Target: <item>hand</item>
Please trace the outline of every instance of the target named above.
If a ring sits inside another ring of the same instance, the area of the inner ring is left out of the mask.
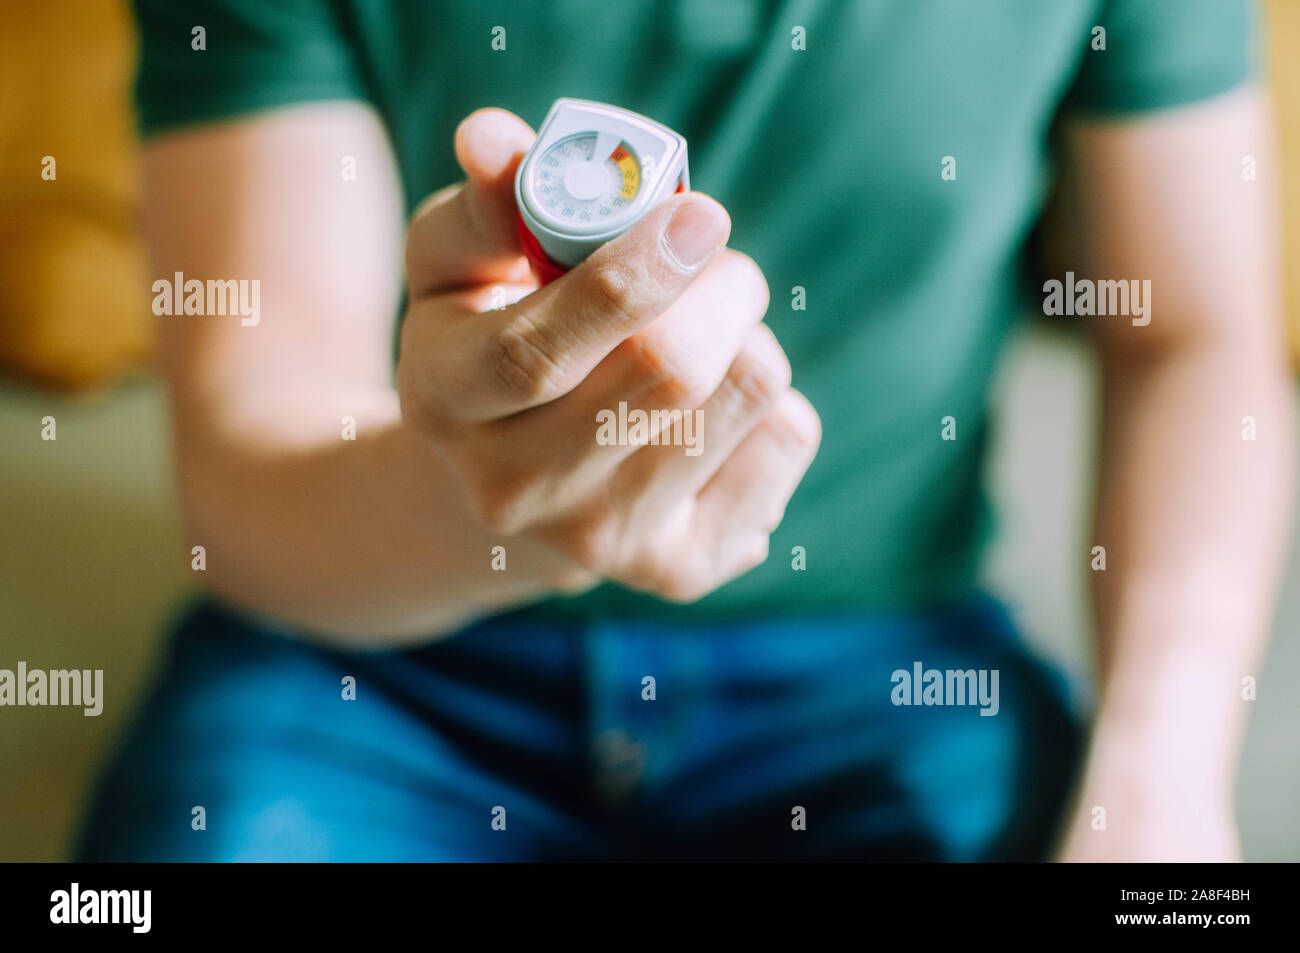
[[[751,258],[725,248],[731,223],[723,207],[700,193],[677,195],[556,282],[538,290],[529,275],[514,228],[513,173],[534,135],[519,119],[498,109],[472,114],[456,131],[455,150],[468,181],[434,195],[414,216],[407,234],[406,266],[410,300],[402,335],[397,377],[404,419],[434,443],[457,475],[476,518],[494,532],[544,541],[584,570],[678,602],[696,599],[767,559],[768,541],[820,443],[820,421],[808,401],[790,386],[790,363],[762,320],[768,303],[767,283]],[[645,411],[699,410],[702,432],[697,454],[680,445],[606,446],[597,442],[598,412],[618,412],[621,403]]]

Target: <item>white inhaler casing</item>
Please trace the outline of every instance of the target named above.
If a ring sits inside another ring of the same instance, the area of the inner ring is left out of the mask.
[[[600,246],[628,229],[649,211],[674,194],[689,189],[686,140],[680,134],[637,113],[601,103],[565,98],[553,103],[531,148],[519,165],[514,182],[520,235],[536,276],[543,285],[583,261]]]

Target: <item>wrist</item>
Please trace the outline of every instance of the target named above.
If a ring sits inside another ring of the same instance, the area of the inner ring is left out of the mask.
[[[1129,710],[1102,709],[1095,723],[1082,787],[1096,797],[1114,797],[1130,801],[1175,804],[1198,804],[1207,808],[1231,805],[1237,754],[1236,735],[1226,732],[1223,720],[1206,725],[1201,717],[1181,720],[1173,712],[1139,713]]]

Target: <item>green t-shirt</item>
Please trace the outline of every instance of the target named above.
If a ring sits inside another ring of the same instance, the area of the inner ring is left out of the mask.
[[[767,320],[792,360],[795,382],[820,412],[825,432],[820,453],[792,501],[765,564],[690,607],[670,605],[613,585],[547,604],[547,610],[699,619],[785,612],[903,608],[952,599],[972,587],[991,521],[980,485],[991,377],[1008,333],[1031,302],[1024,250],[1052,177],[1053,123],[1066,110],[1118,115],[1177,105],[1227,91],[1252,75],[1255,13],[1248,0],[571,0],[190,0],[137,0],[143,37],[137,97],[144,134],[305,101],[355,97],[372,103],[386,122],[411,210],[428,193],[461,178],[451,147],[454,126],[474,108],[500,105],[536,126],[558,96],[607,101],[661,120],[688,138],[692,184],[727,206],[734,223],[731,244],[759,262],[773,291]],[[193,50],[195,26],[205,28],[205,50]],[[955,419],[955,440],[941,439],[947,417]],[[805,569],[795,570],[794,547],[802,547]]]

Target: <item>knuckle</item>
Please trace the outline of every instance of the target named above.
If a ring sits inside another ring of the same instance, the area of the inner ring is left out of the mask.
[[[417,432],[440,443],[452,438],[453,430],[451,423],[443,413],[435,391],[427,382],[421,381],[400,361],[396,370],[396,388],[401,416],[404,423]]]
[[[635,335],[619,345],[629,376],[643,391],[645,400],[653,407],[694,407],[704,402],[708,397],[707,386],[698,376],[675,363],[665,349],[648,335]]]
[[[698,575],[675,571],[663,574],[654,588],[658,595],[668,601],[680,604],[695,603],[713,588]]]
[[[603,310],[613,315],[623,326],[630,327],[637,323],[635,308],[641,278],[629,264],[616,261],[603,261],[593,264],[588,277],[591,292]]]
[[[678,603],[691,602],[703,595],[706,590],[701,588],[701,573],[694,570],[679,554],[675,557],[664,539],[643,539],[623,570],[624,581],[633,588],[651,593],[665,600]]]
[[[770,290],[764,274],[758,264],[749,256],[741,252],[729,248],[724,251],[721,260],[729,271],[728,282],[738,291],[752,295],[761,303],[760,311],[765,312],[770,301]]]
[[[490,363],[498,381],[509,395],[517,399],[532,402],[543,400],[557,392],[561,370],[548,354],[535,329],[534,325],[521,317],[504,324],[493,337],[490,348]]]
[[[570,531],[564,548],[577,564],[587,570],[600,573],[607,573],[612,563],[616,548],[615,541],[616,531],[612,521],[607,519],[591,519]]]
[[[779,349],[764,346],[744,348],[733,364],[729,376],[746,408],[757,409],[772,405],[791,387],[792,371],[789,361]]]
[[[794,392],[789,392],[784,400],[769,413],[765,421],[780,442],[793,448],[808,451],[814,450],[820,445],[822,430],[819,416],[806,399]]]
[[[765,535],[765,542],[770,544],[769,535],[774,533],[784,520],[787,508],[794,491],[791,490],[783,495],[770,500],[764,517],[761,522],[762,530]],[[760,561],[766,561],[768,552],[765,548]]]
[[[652,383],[647,394],[647,399],[651,406],[665,408],[696,408],[705,402],[709,396],[707,386],[698,376],[679,370],[673,370],[665,373]]]
[[[557,574],[553,582],[555,588],[566,594],[579,594],[591,588],[599,582],[600,576],[584,566],[575,565],[567,568]]]
[[[645,587],[667,601],[682,604],[695,602],[713,590],[717,584],[714,571],[683,555],[679,549],[662,544],[644,555],[639,574],[649,584]]]
[[[431,436],[436,434],[439,428],[438,416],[430,405],[429,401],[419,391],[409,372],[405,371],[403,365],[399,362],[396,374],[396,386],[401,414],[403,421],[417,432]]]
[[[622,341],[615,349],[618,359],[624,364],[627,374],[635,381],[653,383],[658,381],[666,374],[666,367],[660,350],[647,334],[637,334]]]
[[[767,561],[770,551],[770,536],[766,533],[760,533],[746,551],[742,564],[742,572],[755,568]]]
[[[506,535],[514,535],[529,526],[528,503],[531,496],[527,489],[527,483],[520,478],[508,479],[499,477],[495,479],[478,479],[473,482],[473,489],[469,495],[472,512],[480,523],[491,531]]]

